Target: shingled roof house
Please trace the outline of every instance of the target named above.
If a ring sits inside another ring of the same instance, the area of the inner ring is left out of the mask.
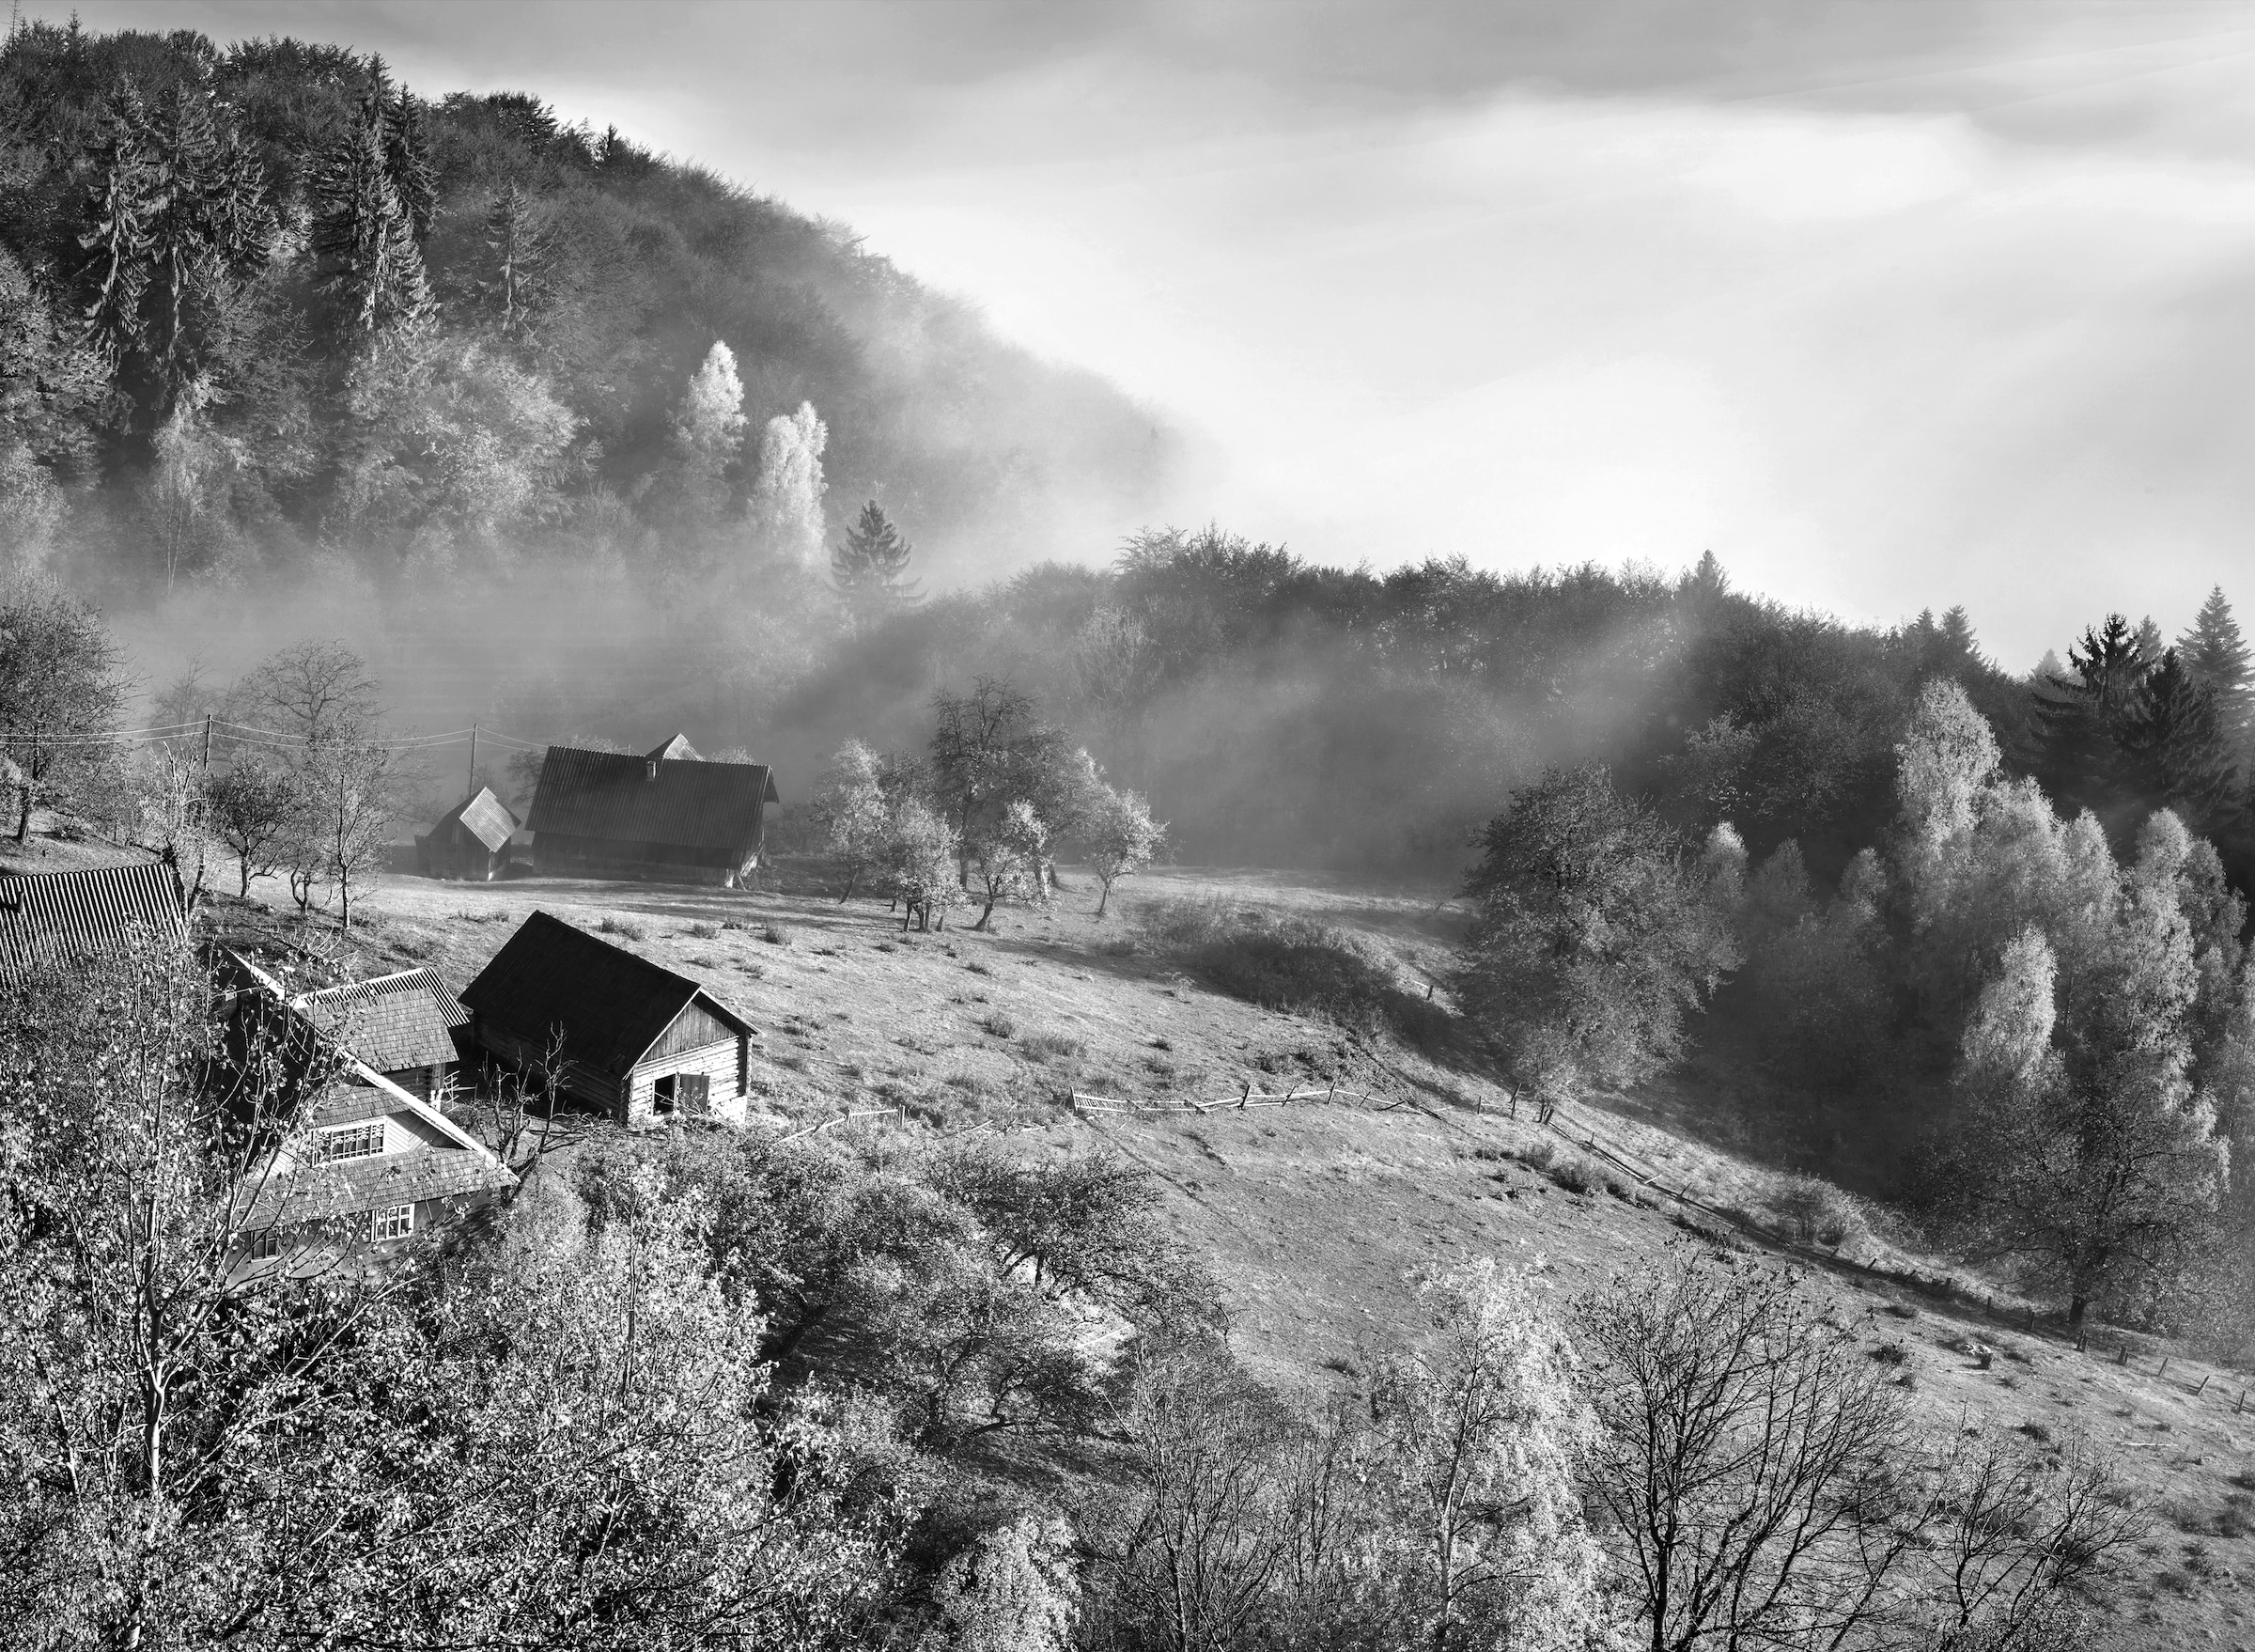
[[[528,820],[535,859],[542,872],[613,877],[653,877],[720,883],[731,887],[756,866],[763,841],[765,806],[780,801],[768,766],[703,761],[679,735],[642,756],[553,746],[547,749]]]
[[[59,872],[0,877],[0,982],[16,983],[39,964],[98,952],[130,929],[140,927],[178,936],[184,932],[183,896],[171,865],[155,860]]]
[[[463,1055],[471,1017],[463,1005],[433,970],[418,968],[300,995],[291,1003],[341,1048],[403,1089],[428,1102],[439,1095]]]
[[[418,868],[425,877],[490,881],[505,871],[511,858],[511,838],[522,822],[489,787],[482,787],[414,838]]]
[[[696,982],[541,912],[535,912],[462,993],[477,1044],[509,1065],[535,1077],[552,1071],[562,1092],[626,1125],[644,1124],[657,1117],[707,1115],[739,1124],[746,1118],[753,1026]]]
[[[272,1133],[275,1142],[239,1192],[244,1265],[316,1271],[351,1256],[381,1255],[505,1196],[518,1178],[491,1151],[429,1104],[334,1044],[317,1011],[310,1013],[260,967],[232,950],[222,952],[216,972],[231,1052],[241,1071],[252,1070],[254,1051],[262,1081],[238,1084],[237,1111],[255,1110],[254,1127]]]

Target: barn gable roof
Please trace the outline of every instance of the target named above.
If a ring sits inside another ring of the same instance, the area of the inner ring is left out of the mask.
[[[536,910],[461,995],[461,1001],[480,1019],[536,1046],[545,1045],[552,1029],[562,1028],[565,1057],[609,1074],[624,1073],[639,1060],[693,1001],[742,1036],[752,1033],[751,1025],[695,981]]]
[[[549,747],[527,823],[533,833],[731,852],[747,856],[759,847],[764,803],[778,801],[770,770],[764,765],[709,763],[699,760]]]
[[[469,1025],[469,1011],[433,970],[423,967],[302,995],[293,1005],[339,1046],[380,1072],[443,1065],[459,1059],[454,1031]]]
[[[432,834],[458,819],[491,852],[499,852],[522,822],[488,787],[481,789],[434,822],[429,830]]]
[[[678,733],[654,750],[645,755],[647,759],[702,761],[701,756],[688,740],[684,734]]]
[[[0,980],[18,981],[39,962],[100,949],[132,926],[143,926],[177,936],[184,931],[183,903],[178,880],[170,866],[155,859],[124,865],[0,877]]]

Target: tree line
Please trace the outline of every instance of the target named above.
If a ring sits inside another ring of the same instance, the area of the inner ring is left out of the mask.
[[[1266,1381],[1236,1359],[1212,1279],[1174,1236],[1151,1177],[1103,1152],[1056,1158],[900,1130],[861,1145],[724,1132],[594,1135],[538,1171],[494,1220],[425,1237],[392,1269],[352,1267],[341,1227],[334,1265],[245,1267],[246,1177],[297,1128],[285,1070],[256,1037],[220,1049],[212,990],[188,949],[149,938],[34,974],[0,1019],[0,1643],[12,1646],[646,1645],[1036,1652],[1658,1647],[2052,1648],[2077,1644],[2092,1590],[2146,1526],[2096,1454],[1967,1422],[1941,1441],[1916,1432],[1869,1324],[1823,1308],[1791,1270],[1689,1242],[1583,1290],[1485,1260],[1402,1285],[1400,1333],[1329,1388]]]

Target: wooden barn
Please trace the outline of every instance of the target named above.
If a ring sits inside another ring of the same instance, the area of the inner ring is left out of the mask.
[[[170,865],[154,860],[56,872],[0,877],[0,981],[17,983],[39,964],[97,953],[133,927],[179,936],[184,932],[184,900],[179,880]]]
[[[552,1071],[563,1093],[625,1125],[647,1124],[656,1118],[707,1116],[741,1124],[749,1107],[752,1025],[694,981],[537,911],[461,994],[478,1047],[534,1079]]]
[[[763,841],[765,807],[779,801],[768,766],[701,761],[684,738],[676,737],[642,756],[551,746],[545,756],[529,818],[535,861],[543,874],[668,879],[734,885],[756,866]]]
[[[465,1052],[471,1017],[465,1006],[433,970],[419,968],[302,994],[291,1004],[341,1049],[426,1102],[443,1094]]]
[[[330,1010],[306,1006],[325,994],[291,996],[272,975],[240,952],[222,947],[214,963],[228,1056],[246,1076],[227,1086],[232,1107],[270,1145],[252,1159],[238,1194],[241,1268],[311,1274],[351,1261],[375,1261],[452,1226],[507,1195],[518,1178],[489,1148],[438,1110],[338,1044],[327,1025]]]
[[[425,877],[490,881],[505,871],[511,858],[511,838],[522,822],[489,787],[482,787],[414,839],[418,868]]]

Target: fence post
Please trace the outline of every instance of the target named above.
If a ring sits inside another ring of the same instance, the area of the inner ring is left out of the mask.
[[[1238,1105],[1238,1110],[1244,1110],[1249,1104],[1252,1082],[1248,1079],[1244,1081]]]
[[[2169,1356],[2164,1355],[2160,1365],[2156,1373],[2156,1377],[2165,1376],[2169,1363]]]
[[[2213,1373],[2203,1375],[2200,1385],[2196,1390],[2193,1397],[2197,1398],[2203,1395],[2205,1387]]]

